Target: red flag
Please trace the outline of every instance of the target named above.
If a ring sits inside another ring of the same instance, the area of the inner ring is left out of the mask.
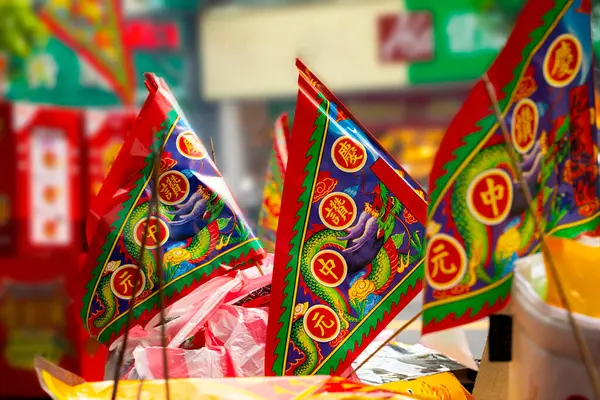
[[[420,266],[424,250],[426,206],[425,194],[416,182],[407,174],[341,103],[299,60],[299,89],[282,204],[277,237],[267,340],[265,374],[270,375],[342,374],[394,316],[420,292],[423,275]]]
[[[49,0],[41,14],[42,19],[53,34],[70,47],[100,72],[113,87],[117,94],[125,104],[132,104],[135,100],[135,80],[130,51],[126,45],[123,34],[124,26],[120,0]]]

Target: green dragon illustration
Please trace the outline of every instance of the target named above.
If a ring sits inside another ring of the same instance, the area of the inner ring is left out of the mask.
[[[520,157],[526,183],[534,198],[534,214],[528,211],[527,203],[517,179],[510,166],[510,160],[503,143],[487,147],[477,153],[465,169],[460,173],[455,182],[451,209],[453,218],[460,236],[464,238],[469,265],[461,284],[471,288],[478,280],[490,284],[500,278],[513,253],[520,257],[528,252],[536,239],[534,217],[550,225],[555,224],[568,212],[567,207],[552,207],[550,218],[541,218],[550,197],[555,199],[558,193],[556,187],[548,187],[547,182],[557,171],[557,165],[568,155],[569,145],[566,141],[569,123],[568,117],[555,131],[555,139],[550,148],[545,148],[547,142],[546,131],[542,132],[540,139],[529,153]],[[487,226],[475,219],[464,200],[468,194],[468,187],[480,173],[496,168],[503,169],[511,175],[513,199],[511,210],[507,218],[516,219],[516,224],[510,223],[498,239],[495,253],[491,255],[492,276],[484,269],[490,246]]]
[[[200,186],[198,191],[184,204],[179,207],[183,210],[194,209],[185,218],[185,223],[190,223],[200,218],[204,226],[182,246],[170,250],[163,255],[163,266],[165,273],[165,283],[171,281],[176,275],[178,268],[185,262],[197,265],[208,258],[214,251],[246,240],[250,233],[245,226],[234,221],[233,228],[226,232],[222,232],[231,222],[231,218],[220,218],[225,205],[224,201],[215,193]],[[93,323],[95,327],[102,328],[116,317],[118,310],[116,298],[111,289],[110,283],[112,272],[106,270],[98,285],[97,296],[104,309],[102,313],[94,316]],[[137,223],[148,216],[149,202],[143,202],[135,207],[126,221],[123,230],[123,244],[132,259],[136,261],[140,259],[141,247],[134,238],[134,229]],[[154,287],[158,280],[156,273],[155,259],[156,255],[154,251],[146,249],[141,260],[141,271],[146,279],[144,289],[138,298],[142,299],[152,294]],[[174,222],[176,213],[171,206],[165,206],[161,204],[159,208],[161,217],[170,223]],[[205,274],[212,272],[207,268]],[[236,235],[232,237],[235,229]]]
[[[311,271],[311,261],[318,252],[327,249],[336,249],[344,258],[348,266],[348,275],[364,270],[367,265],[363,262],[353,265],[353,261],[360,252],[359,260],[370,259],[371,271],[359,280],[370,288],[369,292],[378,295],[388,289],[397,273],[401,273],[410,265],[422,258],[424,250],[418,232],[411,234],[407,225],[399,217],[404,209],[403,205],[388,193],[388,189],[381,183],[375,190],[376,198],[373,203],[365,203],[364,209],[357,223],[346,234],[330,229],[325,229],[315,233],[305,242],[300,260],[300,269],[305,285],[313,295],[331,307],[339,317],[341,325],[340,336],[329,343],[333,347],[337,346],[341,340],[348,335],[350,323],[359,323],[364,317],[364,303],[367,295],[363,293],[360,299],[353,298],[351,287],[348,295],[350,303],[339,289],[324,286],[315,278]],[[306,310],[301,303],[296,308],[291,331],[290,340],[294,348],[303,354],[303,358],[292,364],[289,369],[296,375],[307,375],[314,371],[322,358],[320,350],[304,329],[303,321]],[[404,241],[405,235],[411,239],[406,253],[398,253]],[[404,226],[405,232],[398,234],[393,234],[397,221]],[[372,257],[368,252],[375,252]]]

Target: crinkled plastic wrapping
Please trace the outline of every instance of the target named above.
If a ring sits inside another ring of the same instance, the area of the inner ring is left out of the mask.
[[[169,390],[170,398],[180,400],[204,399],[217,400],[269,400],[322,399],[327,400],[340,399],[386,399],[393,400],[418,399],[422,400],[439,399],[450,399],[450,397],[437,397],[403,394],[402,390],[386,389],[352,382],[343,378],[320,375],[320,376],[238,378],[212,379],[169,379]],[[87,383],[81,378],[50,363],[39,357],[36,361],[36,369],[39,381],[44,390],[55,400],[79,399],[96,400],[110,399],[113,388],[113,381]],[[121,400],[135,400],[141,398],[166,399],[165,380],[130,380],[119,382],[117,398]]]
[[[205,378],[248,376],[262,376],[264,372],[264,353],[268,312],[263,308],[255,308],[233,305],[258,289],[269,284],[272,277],[272,255],[268,255],[261,266],[262,276],[258,269],[249,269],[213,279],[169,307],[166,311],[167,355],[168,370],[170,378],[186,378],[190,377]],[[158,324],[160,320],[157,315],[145,327],[137,326],[130,331],[124,365],[120,372],[120,376],[127,379],[161,379],[164,374],[161,341],[161,328]],[[118,351],[122,343],[122,339],[113,344],[109,364],[106,369],[105,378],[109,379],[113,377]]]
[[[513,345],[509,374],[509,398],[515,400],[532,398],[543,399],[594,399],[593,391],[570,326],[566,310],[548,304],[537,295],[531,280],[545,270],[542,253],[517,260],[513,290],[512,312],[514,316],[512,341]],[[600,319],[575,313],[574,317],[596,365],[600,365]],[[572,263],[569,267],[585,268],[580,264]]]
[[[600,249],[591,237],[578,241],[554,237],[547,237],[547,243],[551,251],[552,257],[570,305],[573,312],[600,319],[600,292],[597,287],[600,282]],[[546,273],[547,279],[547,286],[546,303],[564,309],[556,281],[551,273]],[[545,264],[547,270],[548,264],[546,259]]]
[[[453,360],[435,351],[420,345],[408,345],[397,342],[390,342],[377,353],[363,366],[358,370],[357,375],[361,382],[373,385],[384,384],[403,380],[419,378],[430,375],[451,371],[465,369],[465,367]],[[392,330],[384,330],[365,350],[357,359],[353,365],[355,367],[370,355],[388,338],[392,335]]]
[[[211,378],[264,376],[264,354],[267,320],[267,311],[263,309],[253,309],[230,305],[219,305],[206,323],[204,331],[206,347],[190,350],[178,348],[166,348],[169,378]],[[134,367],[140,379],[164,379],[163,356],[163,348],[159,347],[145,348],[139,345],[132,354],[135,360]]]

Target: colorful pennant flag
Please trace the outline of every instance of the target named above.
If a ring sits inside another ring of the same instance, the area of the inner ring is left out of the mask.
[[[584,7],[586,0],[531,0],[525,7],[504,49],[487,73],[494,89],[527,185],[534,197],[532,215],[506,150],[504,138],[483,80],[477,83],[447,131],[435,160],[430,180],[430,201],[427,226],[426,281],[423,333],[429,333],[469,323],[502,309],[508,303],[514,259],[539,251],[540,245],[539,234],[535,231],[533,219],[540,221],[547,234],[571,238],[596,229],[600,220],[600,203],[598,198],[597,133],[595,125],[592,56],[589,8]]]
[[[134,104],[136,87],[131,55],[124,39],[123,17],[120,0],[48,0],[41,14],[42,19],[53,34],[73,49],[100,72],[114,88],[117,94],[125,104]]]
[[[144,239],[146,244],[137,279],[141,284],[135,294],[136,302],[134,316],[137,324],[144,325],[158,312],[158,281],[155,257],[162,255],[164,274],[166,307],[193,290],[203,282],[236,268],[250,267],[262,261],[266,254],[238,207],[222,177],[210,158],[205,147],[189,125],[165,82],[148,73],[146,82],[150,94],[122,147],[93,205],[88,222],[90,230],[94,232],[81,279],[85,288],[81,313],[85,325],[90,334],[105,343],[110,343],[123,333],[130,300],[134,295],[134,285]],[[152,193],[155,152],[162,143],[158,186],[159,213],[149,213],[149,203]]]
[[[420,266],[424,252],[424,222],[426,218],[425,193],[418,185],[359,123],[342,104],[299,60],[299,89],[290,148],[294,149],[289,159],[277,237],[266,354],[266,374],[274,375],[336,374],[344,372],[364,349],[397,313],[419,293],[423,277]]]
[[[273,253],[275,249],[275,242],[282,198],[284,180],[288,157],[287,137],[289,137],[288,116],[284,113],[275,121],[274,137],[273,148],[270,155],[265,182],[263,202],[260,212],[257,230],[257,234],[264,246],[269,253]]]

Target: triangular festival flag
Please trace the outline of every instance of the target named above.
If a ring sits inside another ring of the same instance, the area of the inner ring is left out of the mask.
[[[278,117],[275,123],[274,132],[273,145],[268,164],[264,190],[263,201],[260,212],[257,229],[257,235],[269,253],[274,253],[275,242],[282,198],[284,180],[288,157],[287,139],[289,136],[288,117],[285,113]]]
[[[114,88],[117,94],[125,104],[133,104],[135,100],[135,94],[136,86],[131,55],[123,35],[123,18],[120,0],[48,0],[42,11],[41,16],[46,25],[53,34],[70,47],[99,71]]]
[[[290,146],[294,151],[290,153],[278,229],[267,341],[265,374],[273,375],[337,374],[346,371],[359,354],[394,317],[420,291],[423,277],[421,266],[424,250],[424,225],[426,217],[426,200],[424,191],[392,158],[342,104],[299,60],[299,88]]]
[[[487,73],[493,87],[527,186],[532,193],[534,214],[530,212],[505,146],[504,137],[483,80],[477,83],[444,137],[434,163],[430,179],[430,200],[427,225],[426,282],[423,328],[424,334],[469,323],[502,309],[509,302],[514,260],[540,250],[540,237],[534,226],[534,218],[541,223],[546,234],[571,238],[596,229],[600,220],[597,177],[597,133],[594,121],[594,97],[590,15],[580,0],[531,0],[524,8],[505,47]]]
[[[158,312],[158,287],[156,255],[163,255],[165,308],[193,290],[205,281],[234,269],[253,266],[262,261],[266,254],[238,207],[221,175],[208,155],[206,148],[191,128],[165,82],[148,73],[146,83],[150,94],[123,145],[92,207],[88,223],[93,234],[81,278],[84,289],[81,312],[85,326],[92,336],[104,343],[112,343],[124,330],[130,300],[134,295],[134,281],[142,282],[135,296],[134,316],[136,324],[144,325]],[[163,144],[157,185],[159,209],[158,214],[150,211],[156,150]],[[136,276],[144,239],[146,244],[140,267],[141,273]]]

